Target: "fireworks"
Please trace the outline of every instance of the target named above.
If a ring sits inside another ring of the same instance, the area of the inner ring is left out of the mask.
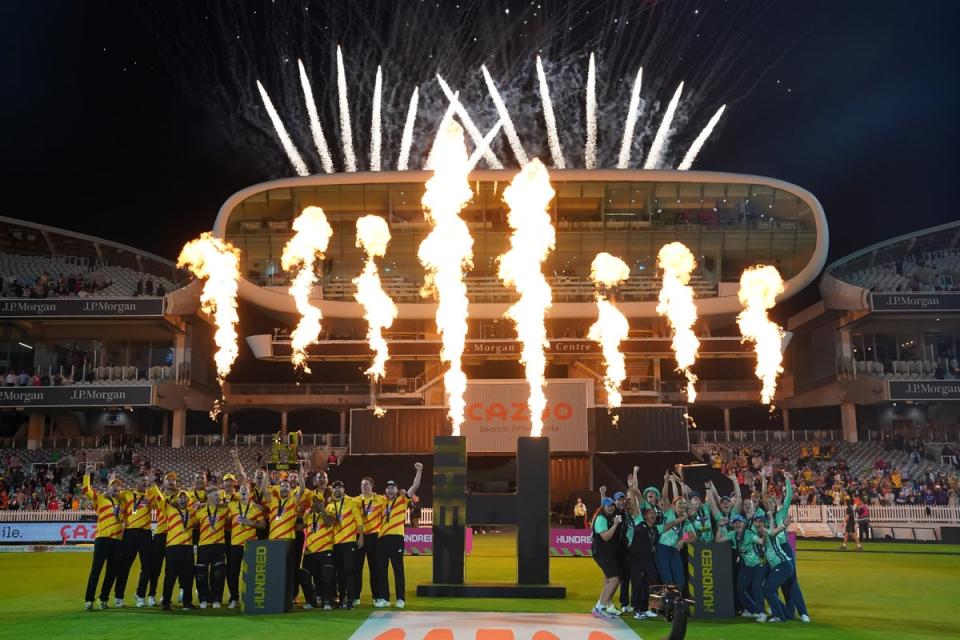
[[[783,329],[768,318],[767,311],[775,305],[777,296],[784,291],[784,284],[781,276],[775,267],[768,265],[747,268],[741,275],[738,297],[744,308],[737,318],[737,322],[744,340],[754,342],[757,361],[755,372],[762,383],[761,401],[765,404],[770,404],[775,394],[778,376],[782,371],[782,349]]]
[[[681,82],[675,92],[668,106],[651,146],[643,168],[649,170],[661,168],[663,163],[668,141],[671,135],[672,123],[679,103],[683,88],[683,82]]]
[[[178,258],[177,267],[187,267],[196,277],[204,280],[200,301],[204,312],[212,314],[216,328],[214,339],[218,349],[214,357],[218,379],[221,384],[229,373],[238,353],[236,324],[238,324],[237,299],[240,255],[239,250],[229,243],[214,237],[206,231],[197,239],[191,241],[184,246]]]
[[[523,167],[502,195],[510,208],[508,222],[513,231],[510,239],[511,249],[500,257],[499,276],[507,286],[513,286],[520,295],[520,300],[509,308],[506,315],[514,321],[522,347],[521,357],[530,391],[528,402],[531,424],[531,436],[541,436],[546,398],[544,392],[546,359],[544,349],[548,345],[544,317],[552,302],[552,292],[542,272],[542,264],[555,245],[555,232],[547,208],[554,195],[546,168],[537,158]]]
[[[697,317],[693,288],[689,284],[692,273],[696,266],[695,258],[686,246],[678,242],[674,242],[661,247],[658,256],[658,267],[664,271],[657,312],[662,316],[666,316],[673,331],[672,346],[677,362],[677,370],[683,372],[687,380],[687,400],[694,403],[696,397],[695,383],[697,378],[690,370],[696,359],[699,342],[693,330]]]
[[[694,141],[686,154],[677,168],[679,170],[689,170],[703,146],[712,133],[725,109],[727,105],[722,105]]]
[[[437,298],[436,324],[442,339],[441,360],[450,364],[444,376],[445,392],[453,435],[458,435],[464,419],[466,380],[461,364],[467,328],[468,303],[464,272],[472,266],[473,240],[466,224],[460,217],[460,212],[473,196],[468,180],[468,160],[461,126],[452,119],[446,119],[434,142],[433,155],[434,175],[428,180],[422,202],[426,219],[432,226],[432,230],[419,246],[418,257],[426,272],[423,296],[435,294]]]
[[[631,94],[627,118],[625,122],[623,136],[617,166],[618,169],[625,169],[629,168],[629,164],[636,122],[639,116],[640,106],[640,92],[642,81],[642,67],[640,67],[637,72],[633,87]]]
[[[356,221],[357,236],[356,245],[364,250],[367,257],[362,273],[353,281],[357,288],[355,298],[364,308],[364,316],[368,324],[367,338],[374,355],[373,363],[364,373],[377,381],[385,375],[385,365],[388,358],[388,346],[382,334],[383,330],[391,326],[398,313],[397,308],[390,297],[385,293],[382,287],[375,258],[384,256],[391,236],[387,223],[382,217],[367,214]]]
[[[313,205],[305,208],[301,214],[293,223],[294,236],[284,246],[281,261],[282,268],[286,271],[298,270],[289,287],[289,292],[294,298],[301,317],[297,326],[291,334],[291,361],[295,368],[311,373],[306,363],[306,348],[318,341],[321,329],[320,321],[322,317],[321,310],[310,303],[311,292],[316,279],[315,275],[317,258],[322,256],[328,245],[332,230],[322,209]]]
[[[629,278],[629,267],[621,259],[604,252],[596,255],[591,266],[591,277],[596,287],[596,301],[598,312],[598,320],[590,327],[588,338],[600,343],[604,357],[605,371],[603,382],[607,395],[608,408],[621,407],[622,399],[620,388],[626,376],[625,358],[619,348],[620,343],[628,337],[629,325],[626,318],[607,297],[607,290],[620,284]]]

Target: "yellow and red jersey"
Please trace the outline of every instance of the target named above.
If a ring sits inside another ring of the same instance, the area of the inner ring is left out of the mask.
[[[264,497],[264,506],[269,509],[269,540],[290,540],[295,538],[296,521],[299,514],[300,498],[297,492],[291,490],[286,498],[281,497],[278,489],[272,489],[270,493]]]
[[[240,501],[240,497],[239,492],[235,490],[229,494],[224,490],[219,490],[220,496],[219,504],[228,505],[232,503],[237,503]]]
[[[380,537],[388,535],[403,535],[407,510],[410,500],[404,493],[399,493],[392,501],[384,495],[383,513],[383,522],[380,533]]]
[[[164,513],[164,509],[166,502],[174,500],[175,494],[164,494],[155,484],[147,490],[147,495],[151,502],[151,509],[156,511],[156,526],[154,530],[154,534],[159,535],[167,533],[167,521]]]
[[[304,517],[305,553],[319,553],[331,550],[333,546],[334,534],[334,527],[325,525],[323,521],[323,512],[315,512],[311,510]]]
[[[358,502],[349,496],[344,496],[339,500],[334,500],[326,506],[326,512],[335,518],[333,524],[334,544],[341,544],[355,542],[361,532],[362,516]]]
[[[105,538],[117,540],[122,539],[124,526],[123,521],[123,505],[120,496],[111,498],[96,491],[91,484],[89,474],[85,474],[83,481],[83,494],[93,502],[94,509],[97,513],[97,525],[96,538]]]
[[[141,529],[150,530],[152,526],[151,512],[155,501],[150,496],[149,491],[146,493],[133,490],[120,492],[120,498],[123,504],[123,515],[126,529]]]
[[[369,498],[361,495],[354,499],[359,503],[363,527],[363,533],[367,535],[380,533],[382,521],[384,497],[377,494],[372,494]]]
[[[207,503],[207,491],[204,489],[198,489],[194,488],[186,491],[188,498],[188,503],[191,508],[197,508]]]
[[[198,545],[202,546],[225,543],[225,532],[229,518],[229,507],[224,504],[219,504],[215,507],[209,504],[196,508],[195,513],[200,533]]]
[[[193,530],[196,526],[196,514],[190,506],[181,510],[174,500],[169,501],[164,500],[161,511],[167,524],[167,534],[166,543],[167,547],[182,545],[193,545]]]
[[[228,503],[228,508],[230,517],[229,522],[231,533],[231,546],[242,546],[246,541],[257,539],[257,531],[256,527],[240,523],[241,517],[256,523],[265,520],[265,515],[259,505],[251,499],[246,505],[238,501]]]

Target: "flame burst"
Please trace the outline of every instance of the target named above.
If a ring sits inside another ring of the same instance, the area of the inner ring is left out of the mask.
[[[696,266],[695,258],[688,248],[680,242],[674,242],[661,247],[658,256],[658,267],[663,270],[662,288],[659,295],[658,314],[667,318],[673,332],[672,346],[677,362],[677,371],[683,372],[687,380],[686,394],[689,402],[694,402],[696,398],[695,384],[698,377],[689,370],[695,362],[700,343],[693,330],[697,315],[693,289],[689,284],[692,273]]]
[[[507,221],[513,230],[510,241],[512,248],[500,257],[499,276],[507,286],[513,286],[520,295],[520,300],[508,309],[505,315],[514,321],[522,347],[521,359],[530,389],[528,402],[531,424],[531,436],[540,437],[543,426],[543,415],[546,405],[544,372],[546,364],[544,348],[548,345],[544,317],[552,302],[552,292],[542,272],[542,264],[555,245],[555,232],[547,208],[555,193],[550,184],[547,170],[540,160],[536,159],[524,166],[502,194],[510,209]]]
[[[355,298],[363,307],[368,325],[367,338],[374,355],[373,363],[364,373],[377,381],[385,375],[385,365],[388,358],[388,346],[382,334],[383,330],[391,326],[398,313],[397,307],[389,296],[383,290],[375,258],[384,256],[391,237],[388,225],[382,217],[367,214],[356,221],[357,237],[356,246],[363,249],[367,256],[363,271],[353,282],[357,288]]]
[[[214,357],[219,383],[224,381],[238,355],[237,335],[236,326],[238,322],[237,301],[240,253],[238,249],[226,241],[216,238],[210,232],[205,232],[198,238],[187,243],[178,257],[177,267],[185,267],[199,278],[205,280],[201,296],[202,309],[213,316],[216,327],[214,339],[218,349]]]
[[[590,327],[588,338],[601,344],[605,368],[603,384],[607,394],[608,410],[622,405],[621,385],[626,377],[625,357],[619,349],[620,343],[628,337],[629,325],[627,319],[608,298],[606,290],[620,284],[629,278],[629,268],[625,262],[609,253],[601,252],[594,259],[591,266],[591,278],[596,286],[596,300],[598,311],[598,320]]]
[[[744,341],[754,342],[757,359],[755,374],[763,383],[761,397],[763,404],[770,404],[775,394],[778,375],[783,372],[782,361],[782,345],[783,329],[768,318],[767,311],[775,305],[777,296],[785,291],[784,283],[781,276],[775,267],[768,265],[747,268],[741,275],[738,297],[744,308],[737,318],[737,322]]]
[[[322,314],[320,309],[310,303],[311,292],[316,279],[315,270],[318,256],[322,258],[333,232],[321,207],[307,206],[293,223],[294,236],[284,246],[281,261],[282,268],[286,271],[297,268],[297,273],[290,285],[289,292],[295,299],[297,309],[301,316],[297,326],[291,334],[291,361],[295,368],[300,369],[307,373],[311,371],[307,364],[306,350],[309,345],[317,343],[320,335]]]
[[[467,329],[468,302],[464,271],[472,267],[473,239],[466,224],[459,216],[460,211],[471,199],[473,194],[468,181],[468,158],[461,126],[452,119],[446,119],[437,136],[433,149],[433,176],[427,181],[422,203],[427,221],[432,224],[432,230],[419,246],[418,257],[426,272],[422,296],[437,295],[436,325],[442,339],[441,360],[451,364],[444,375],[444,386],[453,435],[458,435],[464,419],[466,380],[461,364]]]

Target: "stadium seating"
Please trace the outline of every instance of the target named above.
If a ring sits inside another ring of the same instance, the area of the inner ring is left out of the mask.
[[[875,292],[910,292],[953,291],[960,290],[960,249],[948,248],[908,255],[896,260],[889,261],[857,270],[841,277],[847,282]]]
[[[91,265],[90,259],[76,256],[56,255],[27,255],[0,251],[0,274],[7,283],[12,276],[25,288],[40,280],[44,272],[54,281],[61,277],[79,276],[88,280],[99,276],[107,286],[100,290],[88,294],[92,296],[107,297],[129,297],[134,295],[139,280],[150,278],[154,281],[154,293],[161,285],[168,293],[177,287],[168,279],[121,266],[105,265]]]

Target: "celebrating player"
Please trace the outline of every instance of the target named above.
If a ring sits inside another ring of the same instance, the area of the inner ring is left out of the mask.
[[[375,595],[374,607],[389,607],[390,596],[387,567],[392,565],[396,598],[395,603],[397,608],[405,608],[404,531],[407,509],[410,503],[415,497],[421,481],[423,465],[417,461],[414,465],[416,471],[412,484],[406,491],[399,489],[396,482],[391,480],[386,483],[383,504],[383,518],[380,530],[376,563],[378,570],[377,584],[380,592]]]
[[[220,608],[221,604],[226,574],[225,539],[226,526],[229,519],[229,510],[226,504],[220,504],[220,493],[215,485],[210,485],[206,491],[207,503],[195,509],[197,524],[200,534],[197,552],[196,572],[197,586],[201,610],[210,605],[214,608]]]
[[[227,548],[227,583],[229,591],[229,599],[228,608],[233,609],[238,605],[240,593],[239,584],[239,577],[243,560],[244,546],[246,542],[257,538],[257,532],[266,529],[266,518],[262,506],[251,498],[252,489],[250,483],[245,482],[240,485],[238,493],[238,500],[228,503],[229,515],[230,542]]]
[[[326,507],[327,514],[333,516],[334,540],[333,553],[337,579],[337,590],[340,608],[353,609],[354,580],[356,580],[357,550],[363,548],[364,536],[361,526],[362,516],[357,502],[345,494],[343,482],[335,481],[332,485],[332,499]]]
[[[379,578],[377,555],[378,541],[382,522],[384,497],[373,493],[373,479],[365,476],[361,481],[361,495],[357,497],[360,507],[364,537],[364,546],[358,551],[357,564],[357,576],[354,597],[354,607],[360,604],[359,596],[362,588],[363,574],[363,567],[366,562],[369,575],[370,590],[374,600],[378,599],[379,589],[377,585]]]
[[[122,504],[120,496],[122,486],[120,480],[110,477],[105,491],[101,493],[95,490],[91,483],[91,475],[92,467],[88,467],[83,479],[83,494],[92,501],[97,515],[97,527],[92,564],[88,580],[85,597],[85,609],[92,610],[95,591],[105,564],[106,574],[99,594],[99,609],[108,609],[107,598],[121,568],[123,527]],[[122,607],[123,602],[119,595],[115,601],[115,606]]]

